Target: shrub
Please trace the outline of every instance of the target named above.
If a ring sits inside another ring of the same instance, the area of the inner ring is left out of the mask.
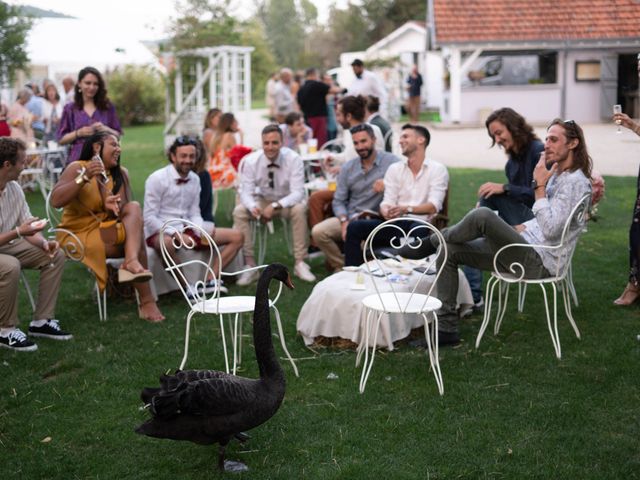
[[[127,65],[116,69],[107,76],[109,96],[115,107],[120,120],[126,126],[157,122],[162,120],[165,99],[164,80],[160,73],[150,66],[142,66]]]

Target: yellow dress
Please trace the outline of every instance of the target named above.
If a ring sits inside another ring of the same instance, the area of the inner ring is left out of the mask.
[[[81,261],[95,274],[101,293],[106,288],[108,277],[105,246],[100,236],[99,227],[100,222],[106,220],[109,215],[104,206],[103,201],[97,181],[97,177],[93,177],[88,183],[84,184],[76,197],[68,204],[64,208],[61,222],[57,227],[73,232],[79,239],[84,247],[84,256]],[[63,232],[57,232],[57,241],[64,247],[66,242],[72,242],[71,237]],[[113,185],[111,177],[107,170],[109,181],[106,186]],[[86,166],[89,161],[77,161],[82,166]]]

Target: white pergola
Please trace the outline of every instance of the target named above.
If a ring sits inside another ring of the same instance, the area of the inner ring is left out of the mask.
[[[166,125],[164,130],[165,138],[174,134],[191,134],[200,132],[206,109],[217,107],[223,111],[236,113],[251,110],[251,53],[255,48],[244,46],[226,46],[208,47],[180,51],[175,53],[175,65],[174,96],[173,103],[167,86],[165,110]],[[189,72],[189,78],[185,79],[182,64],[186,58],[195,59],[194,70]],[[195,76],[195,82],[192,87],[184,85]]]

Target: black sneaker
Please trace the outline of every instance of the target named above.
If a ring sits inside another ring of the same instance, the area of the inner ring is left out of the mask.
[[[40,337],[44,337],[59,340],[69,340],[73,338],[73,335],[67,332],[65,332],[60,328],[58,320],[54,319],[49,319],[43,326],[37,327],[30,325],[28,329],[29,336]]]
[[[6,348],[17,351],[34,351],[38,348],[36,344],[27,339],[25,333],[18,329],[15,329],[6,336],[0,336],[0,346]]]

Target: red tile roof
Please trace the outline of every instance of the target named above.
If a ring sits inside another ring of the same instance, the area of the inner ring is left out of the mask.
[[[640,0],[434,0],[434,8],[437,43],[481,43],[485,42],[556,41],[618,39],[640,39]]]

